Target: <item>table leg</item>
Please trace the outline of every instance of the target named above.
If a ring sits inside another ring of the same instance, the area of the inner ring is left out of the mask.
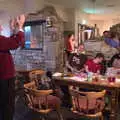
[[[110,120],[117,120],[117,116],[118,104],[117,100],[118,98],[118,94],[117,90],[113,90],[115,91],[112,91],[111,96],[111,107]]]

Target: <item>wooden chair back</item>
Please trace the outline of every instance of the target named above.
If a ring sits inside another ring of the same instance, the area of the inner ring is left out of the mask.
[[[36,86],[39,86],[39,83],[38,83],[41,79],[42,75],[45,74],[45,71],[41,70],[34,70],[30,72],[29,71],[29,75],[30,81],[35,81]]]
[[[36,88],[35,81],[33,81],[24,85],[26,95],[28,99],[28,107],[34,110],[35,111],[39,112],[43,114],[46,114],[52,110],[49,105],[48,102],[48,96],[53,93],[53,90],[37,90]]]
[[[70,93],[72,97],[72,105],[73,103],[72,111],[81,115],[89,117],[98,117],[102,116],[102,112],[104,108],[104,97],[106,92],[107,91],[103,90],[100,92],[89,92],[79,91],[75,89],[72,86],[69,88],[70,92]]]

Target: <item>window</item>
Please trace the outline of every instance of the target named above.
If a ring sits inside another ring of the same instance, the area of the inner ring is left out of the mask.
[[[26,22],[24,26],[25,36],[25,49],[38,49],[43,50],[43,44],[45,33],[45,29],[46,21],[44,20],[40,20],[38,21],[32,21]]]

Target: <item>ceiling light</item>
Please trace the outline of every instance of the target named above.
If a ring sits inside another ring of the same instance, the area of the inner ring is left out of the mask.
[[[83,19],[82,22],[82,24],[86,24],[87,21]]]

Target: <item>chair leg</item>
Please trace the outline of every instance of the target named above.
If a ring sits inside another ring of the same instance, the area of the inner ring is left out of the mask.
[[[41,120],[45,120],[45,118],[43,116]]]
[[[16,96],[15,99],[15,105],[16,105],[18,100],[20,96]]]
[[[47,120],[44,118],[46,117],[42,115],[41,117],[40,115],[40,120]]]
[[[21,96],[22,101],[26,107],[27,105],[28,107],[29,100],[28,102],[28,97],[24,94],[25,95]]]
[[[56,111],[58,116],[58,120],[64,120],[62,115],[60,111],[56,110],[58,111]]]
[[[100,117],[100,120],[104,120],[103,115]]]

